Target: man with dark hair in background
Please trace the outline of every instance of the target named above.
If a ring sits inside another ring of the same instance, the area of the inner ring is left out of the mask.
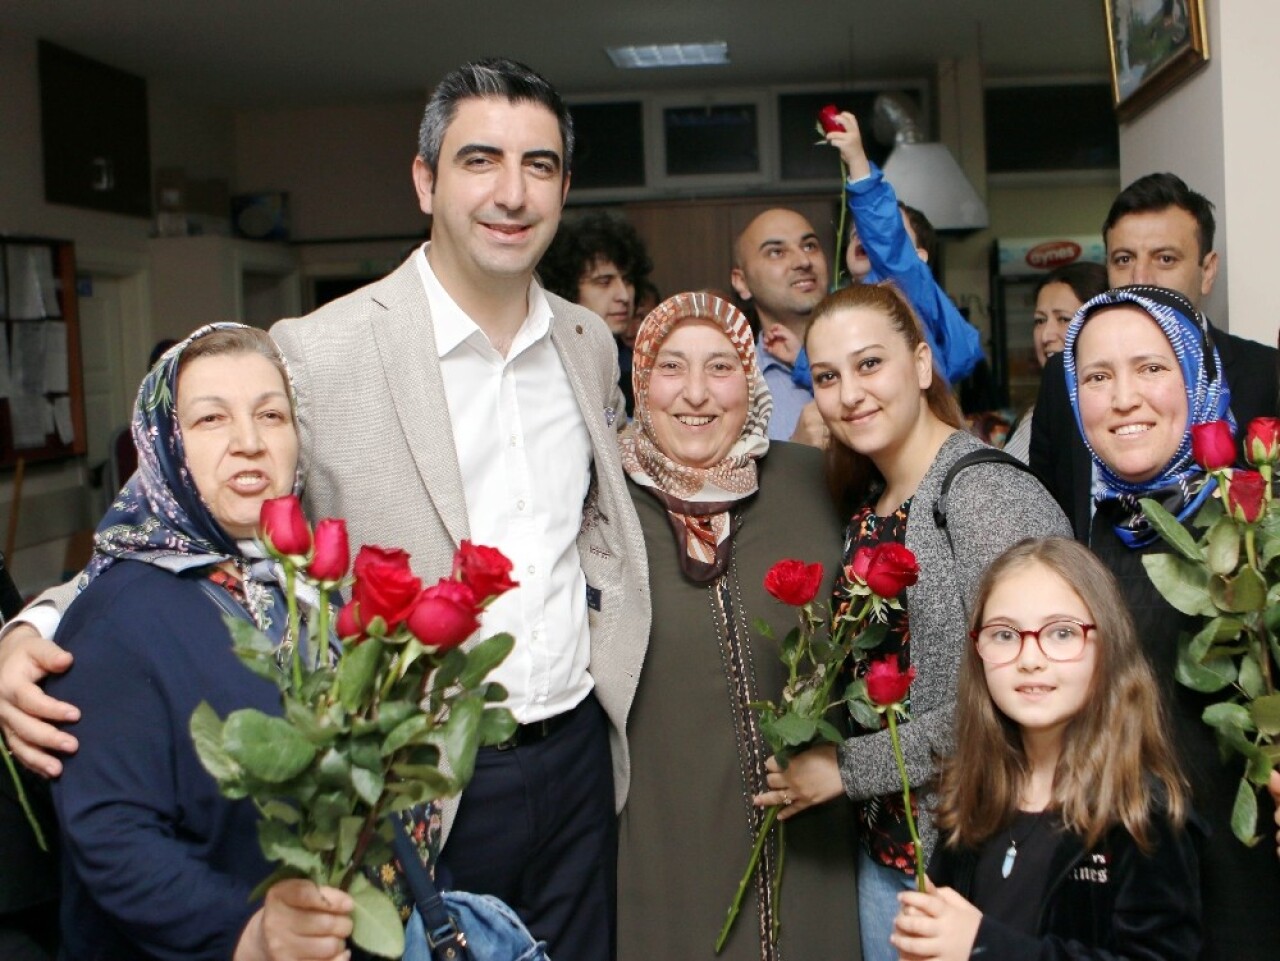
[[[598,210],[573,221],[564,221],[536,269],[545,289],[593,311],[605,321],[618,344],[620,378],[619,385],[624,395],[627,415],[632,411],[631,347],[624,338],[633,316],[636,289],[647,282],[652,263],[637,233],[628,222]]]
[[[1219,256],[1213,248],[1215,224],[1212,204],[1172,173],[1152,173],[1133,182],[1115,198],[1102,228],[1107,260],[1108,281],[1113,288],[1136,283],[1165,288],[1184,294],[1199,311],[1218,276]],[[1070,519],[1078,539],[1087,542],[1092,515],[1092,462],[1069,405],[1062,354],[1050,358],[1044,368],[1032,426],[1030,464]],[[1217,348],[1232,395],[1231,408],[1239,426],[1241,442],[1247,422],[1256,417],[1276,415],[1277,382],[1276,349],[1250,341],[1217,328],[1201,313],[1201,323]]]

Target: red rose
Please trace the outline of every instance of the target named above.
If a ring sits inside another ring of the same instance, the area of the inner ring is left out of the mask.
[[[1227,507],[1233,518],[1244,523],[1255,523],[1262,517],[1266,492],[1266,483],[1260,472],[1245,470],[1234,470],[1231,475],[1227,490]]]
[[[340,609],[336,620],[335,631],[340,639],[347,639],[361,636],[364,632],[356,614],[356,605],[354,601],[347,604]]]
[[[314,535],[315,551],[308,569],[310,576],[318,581],[333,582],[340,581],[347,572],[349,561],[349,550],[347,532],[344,519],[323,519],[317,523]]]
[[[518,586],[509,576],[512,570],[512,562],[498,549],[473,543],[464,539],[454,557],[453,568],[453,577],[471,588],[476,598],[483,602],[492,597],[496,597]]]
[[[788,559],[777,562],[767,573],[764,580],[764,587],[773,597],[786,604],[798,607],[806,605],[814,599],[821,585],[823,574],[823,567],[820,563],[806,564],[801,560]]]
[[[873,549],[869,547],[859,547],[846,571],[846,577],[850,580],[862,584],[866,584],[866,576],[870,566]]]
[[[360,624],[365,627],[376,617],[383,617],[389,633],[405,621],[422,591],[421,580],[412,574],[409,564],[409,555],[403,550],[381,548],[367,545],[360,548],[354,563],[355,581],[352,590],[352,603],[358,605],[357,616]]]
[[[284,555],[305,556],[311,548],[311,532],[297,496],[289,495],[262,502],[259,525],[263,536],[277,552]]]
[[[452,579],[442,579],[438,584],[423,591],[408,617],[408,629],[425,645],[441,649],[455,647],[479,628],[478,610],[479,606],[476,595],[468,585]]]
[[[904,699],[915,676],[915,667],[911,666],[904,672],[899,669],[896,658],[890,658],[873,662],[865,678],[868,696],[873,703],[879,706],[886,706],[899,703]]]
[[[1221,470],[1234,464],[1236,457],[1234,440],[1229,424],[1225,421],[1213,421],[1209,423],[1191,426],[1192,455],[1195,462],[1207,471]]]
[[[818,117],[818,122],[824,134],[839,131],[844,131],[846,128],[839,118],[840,110],[833,104],[827,104],[820,109]]]
[[[903,589],[916,583],[919,573],[919,566],[913,553],[902,544],[887,542],[879,545],[872,550],[865,573],[865,582],[874,593],[887,600],[896,597]],[[855,567],[859,561],[855,555]]]
[[[1267,417],[1253,419],[1247,428],[1245,451],[1248,462],[1256,466],[1264,464],[1273,464],[1280,459],[1280,419]]]

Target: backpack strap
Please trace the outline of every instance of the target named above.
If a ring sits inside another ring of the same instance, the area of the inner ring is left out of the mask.
[[[1016,468],[1034,477],[1035,476],[1028,465],[1010,454],[995,448],[986,447],[968,452],[951,465],[943,479],[939,495],[933,506],[933,516],[936,527],[946,531],[949,544],[951,537],[947,524],[947,500],[949,491],[956,476],[965,469],[976,464],[989,463],[1002,463]],[[952,552],[954,556],[954,546]]]

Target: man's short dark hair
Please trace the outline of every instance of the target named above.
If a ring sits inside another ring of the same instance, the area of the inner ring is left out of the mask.
[[[1190,189],[1182,179],[1170,172],[1146,174],[1129,185],[1115,198],[1102,228],[1104,242],[1111,228],[1125,215],[1160,211],[1177,206],[1189,213],[1196,219],[1200,261],[1213,250],[1215,223],[1212,203],[1202,195]]]
[[[425,109],[419,132],[419,154],[434,176],[437,170],[441,146],[446,129],[455,117],[458,106],[463,100],[492,97],[502,98],[512,103],[530,103],[544,106],[557,118],[563,145],[562,172],[567,177],[571,169],[574,141],[572,121],[568,108],[548,81],[526,65],[505,58],[489,58],[466,64],[447,74],[434,89]]]
[[[597,259],[612,261],[627,282],[638,288],[647,279],[653,265],[635,229],[627,222],[602,211],[595,211],[573,221],[563,220],[556,235],[536,269],[544,288],[572,302],[578,300],[580,279]]]

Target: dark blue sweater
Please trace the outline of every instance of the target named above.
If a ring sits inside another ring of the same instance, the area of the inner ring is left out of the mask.
[[[256,905],[248,894],[270,871],[257,842],[257,815],[250,802],[225,800],[195,754],[188,727],[191,714],[203,699],[222,717],[243,706],[280,714],[279,691],[244,667],[232,652],[230,636],[218,608],[196,582],[138,562],[120,562],[97,579],[69,607],[55,638],[76,657],[70,672],[47,683],[49,694],[79,706],[83,720],[69,728],[81,744],[52,788],[63,839],[62,957],[71,961],[117,961],[143,959],[227,961]]]

